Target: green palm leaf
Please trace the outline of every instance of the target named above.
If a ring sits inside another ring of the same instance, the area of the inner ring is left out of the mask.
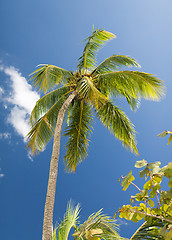
[[[137,62],[137,61],[127,56],[119,55],[112,55],[112,56],[106,59],[96,67],[94,71],[90,74],[93,76],[98,75],[96,74],[101,74],[106,73],[111,71],[112,72],[116,71],[121,67],[140,67],[140,66]]]
[[[47,119],[46,115],[43,116],[45,117],[40,118],[34,125],[31,130],[27,135],[27,139],[29,140],[27,147],[30,150],[31,154],[38,153],[43,150],[48,142],[50,141],[54,134],[53,130]]]
[[[68,78],[73,76],[71,72],[56,66],[46,64],[44,65],[29,75],[32,76],[30,79],[33,83],[33,85],[41,91],[47,92],[48,91],[52,89],[56,86],[58,86],[61,84],[67,83],[67,80]]]
[[[83,101],[75,101],[74,104],[71,114],[69,126],[66,129],[64,136],[69,136],[68,141],[66,145],[66,150],[67,148],[66,154],[64,158],[66,169],[70,171],[75,171],[76,167],[77,164],[84,160],[87,155],[88,139],[90,135],[91,131],[91,128],[92,114],[90,106]]]
[[[30,118],[31,125],[34,125],[34,123],[48,111],[54,104],[58,102],[63,98],[65,97],[72,91],[69,86],[64,86],[62,87],[50,92],[42,97],[42,98],[37,101],[35,106],[32,111]],[[54,127],[54,124],[53,125]]]
[[[148,73],[133,71],[117,71],[119,72],[114,72],[102,74],[95,79],[95,81],[99,89],[104,93],[104,89],[106,89],[114,95],[121,95],[125,96],[125,94],[133,98],[139,99],[137,98],[143,97],[146,99],[158,100],[162,96],[164,91],[164,87],[162,81],[153,75]]]
[[[85,73],[85,69],[91,69],[95,66],[96,62],[96,53],[99,49],[104,43],[104,42],[113,38],[115,38],[115,35],[109,32],[105,31],[101,29],[98,29],[94,31],[91,36],[85,39],[84,41],[88,41],[85,46],[83,53],[83,55],[78,59],[79,61],[78,67],[81,72],[81,69],[83,74]]]
[[[117,106],[113,105],[113,103],[109,101],[110,102],[108,102],[100,107],[98,108],[100,109],[96,110],[98,118],[100,119],[104,126],[108,128],[115,136],[115,137],[121,141],[122,141],[123,146],[127,147],[125,148],[130,148],[130,150],[136,152],[134,153],[138,154],[138,151],[136,147],[135,138],[135,132],[133,124],[132,124],[123,111],[118,108]]]
[[[161,230],[165,225],[166,224],[158,220],[154,220],[152,223],[145,222],[145,223],[141,225],[141,226],[134,234],[131,238],[130,240],[164,240],[164,237],[160,234]]]
[[[98,101],[105,103],[108,99],[105,95],[100,92],[94,85],[90,78],[86,76],[85,75],[78,83],[77,89],[78,95],[78,97],[81,99],[90,100],[90,102],[91,102],[97,106],[98,106]]]
[[[95,239],[114,240],[121,239],[117,232],[118,229],[116,224],[115,220],[110,218],[110,217],[103,214],[102,209],[97,212],[92,214],[91,214],[87,220],[77,228],[73,235],[76,240],[82,239],[83,240],[91,239]]]
[[[80,207],[78,203],[75,208],[70,201],[67,207],[67,208],[66,212],[63,218],[63,220],[59,225],[57,229],[57,236],[58,236],[57,240],[67,240],[69,235],[69,233],[72,227],[76,227],[75,226],[77,223],[79,217]],[[56,233],[56,230],[55,231]]]
[[[37,153],[45,148],[46,144],[50,141],[53,136],[59,110],[60,110],[64,102],[67,98],[69,93],[68,91],[69,89],[68,87],[64,87],[54,91],[46,95],[38,101],[31,115],[31,122],[34,123],[30,132],[28,133],[27,138],[29,141],[27,146],[30,150],[32,154]],[[46,109],[46,113],[42,116],[40,116]],[[51,108],[47,108],[50,103]],[[39,119],[36,118],[40,117]],[[36,119],[37,121],[35,122]]]

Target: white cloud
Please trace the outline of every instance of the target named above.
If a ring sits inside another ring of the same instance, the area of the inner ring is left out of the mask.
[[[0,133],[0,139],[10,139],[11,138],[11,134],[8,132],[3,132],[5,133]]]
[[[7,118],[9,123],[13,126],[17,133],[24,138],[28,132],[30,128],[29,123],[29,116],[36,102],[40,97],[40,95],[35,91],[33,91],[31,85],[27,82],[26,78],[22,76],[18,69],[17,69],[12,66],[8,67],[4,67],[3,65],[0,65],[0,71],[4,72],[8,78],[9,76],[10,82],[11,92],[4,92],[4,91],[1,87],[0,90],[0,95],[1,101],[3,101],[5,105],[4,106],[5,108],[10,107],[10,112]],[[3,98],[1,97],[4,96]]]
[[[8,122],[12,125],[19,135],[23,136],[24,137],[26,136],[29,131],[30,128],[28,115],[26,110],[18,107],[18,106],[15,105],[11,110],[11,111],[8,117]]]
[[[2,96],[4,92],[3,88],[0,87],[0,98]]]
[[[31,113],[32,110],[36,102],[39,98],[40,97],[38,93],[35,91],[33,91],[31,85],[27,83],[26,79],[24,78],[18,70],[13,67],[8,67],[4,69],[5,74],[10,77],[11,83],[12,81],[12,86],[11,86],[13,90],[12,95],[9,99],[8,97],[8,101],[15,105],[16,105],[26,110],[28,112],[26,113]]]
[[[4,174],[0,173],[0,178],[4,177]],[[1,167],[0,170],[1,172]]]

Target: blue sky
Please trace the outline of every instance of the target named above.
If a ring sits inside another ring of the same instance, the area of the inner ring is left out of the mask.
[[[149,1],[127,0],[120,1],[114,0],[63,1],[51,0],[47,1],[43,0],[29,1],[17,0],[13,1],[7,0],[1,2],[0,13],[1,30],[0,47],[0,108],[1,113],[0,126],[0,143],[1,147],[0,164],[0,236],[2,240],[15,239],[41,239],[43,213],[52,145],[51,141],[44,152],[33,158],[28,154],[24,137],[28,130],[28,120],[30,112],[40,95],[35,89],[31,88],[28,75],[35,70],[36,65],[43,63],[54,64],[69,70],[74,70],[77,64],[77,59],[82,55],[83,47],[82,40],[91,34],[93,23],[98,28],[102,28],[117,35],[117,38],[107,44],[99,53],[98,62],[114,54],[121,54],[130,56],[136,59],[142,67],[140,70],[154,74],[164,81],[166,86],[166,96],[159,102],[154,102],[142,100],[140,107],[136,112],[132,112],[123,100],[117,101],[127,114],[136,127],[139,156],[137,157],[124,149],[118,141],[95,119],[94,130],[92,135],[87,159],[77,167],[76,174],[69,174],[65,173],[63,161],[65,138],[62,139],[54,218],[54,223],[62,217],[69,199],[81,204],[81,221],[87,218],[91,213],[103,208],[104,212],[112,216],[119,207],[129,202],[129,197],[136,192],[131,188],[124,193],[117,181],[122,174],[126,174],[131,170],[138,176],[137,171],[133,168],[135,161],[145,159],[150,162],[155,161],[161,161],[164,166],[171,160],[171,146],[167,146],[167,139],[158,139],[157,134],[166,129],[171,131],[172,125],[171,121],[172,115],[171,108],[172,96],[171,65],[172,47],[171,43],[172,35],[172,16],[171,12],[172,6],[171,0],[153,0]],[[130,237],[138,225],[125,221],[118,221],[121,223],[120,234],[125,237]],[[138,178],[138,185],[142,184]]]

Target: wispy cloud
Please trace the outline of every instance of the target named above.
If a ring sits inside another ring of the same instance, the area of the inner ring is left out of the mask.
[[[0,139],[10,139],[11,137],[11,133],[7,132],[2,132],[4,133],[0,132]]]
[[[6,67],[2,65],[0,65],[0,71],[1,71],[9,78],[10,82],[10,89],[5,91],[1,86],[0,89],[0,98],[2,102],[3,100],[4,106],[4,107],[10,109],[10,111],[7,117],[8,123],[10,123],[18,134],[24,138],[28,132],[30,128],[29,121],[29,116],[36,102],[40,97],[40,95],[35,91],[33,91],[31,86],[27,81],[25,77],[23,77],[19,70],[12,66],[8,67]]]
[[[0,178],[4,177],[4,174],[3,173],[0,173]],[[0,167],[0,172],[1,172],[1,168]]]

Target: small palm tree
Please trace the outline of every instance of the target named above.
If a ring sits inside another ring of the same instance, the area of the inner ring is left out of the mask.
[[[72,72],[53,65],[43,65],[33,73],[31,79],[36,87],[41,91],[48,92],[36,104],[31,114],[30,120],[32,128],[28,135],[28,147],[32,154],[41,151],[52,138],[54,136],[53,148],[51,160],[49,178],[46,201],[44,213],[43,236],[42,240],[50,240],[53,217],[54,201],[55,196],[59,154],[60,146],[60,138],[63,121],[66,112],[68,125],[64,135],[68,137],[68,141],[66,145],[66,153],[64,160],[67,170],[75,172],[77,164],[84,160],[87,155],[87,149],[92,126],[93,112],[94,110],[98,118],[122,143],[125,147],[138,154],[135,141],[135,131],[133,125],[123,111],[109,98],[116,97],[125,97],[132,109],[137,107],[138,100],[142,97],[147,99],[158,100],[163,92],[163,86],[162,81],[150,74],[136,71],[120,70],[121,67],[139,67],[139,64],[133,59],[129,57],[120,55],[113,55],[105,60],[96,67],[96,53],[103,44],[108,40],[115,38],[115,34],[99,29],[93,31],[91,36],[86,39],[86,44],[82,55],[79,59],[77,71]]]
[[[75,240],[88,240],[86,239],[95,240],[101,240],[99,239],[108,240],[121,240],[120,236],[118,235],[117,230],[118,230],[116,222],[108,216],[104,215],[100,209],[97,213],[94,213],[91,215],[89,217],[83,224],[79,224],[79,215],[80,211],[79,204],[75,207],[69,201],[66,212],[64,216],[63,220],[53,232],[52,236],[52,240],[68,240],[69,234],[72,228],[74,229],[74,233],[72,235],[74,239]]]

